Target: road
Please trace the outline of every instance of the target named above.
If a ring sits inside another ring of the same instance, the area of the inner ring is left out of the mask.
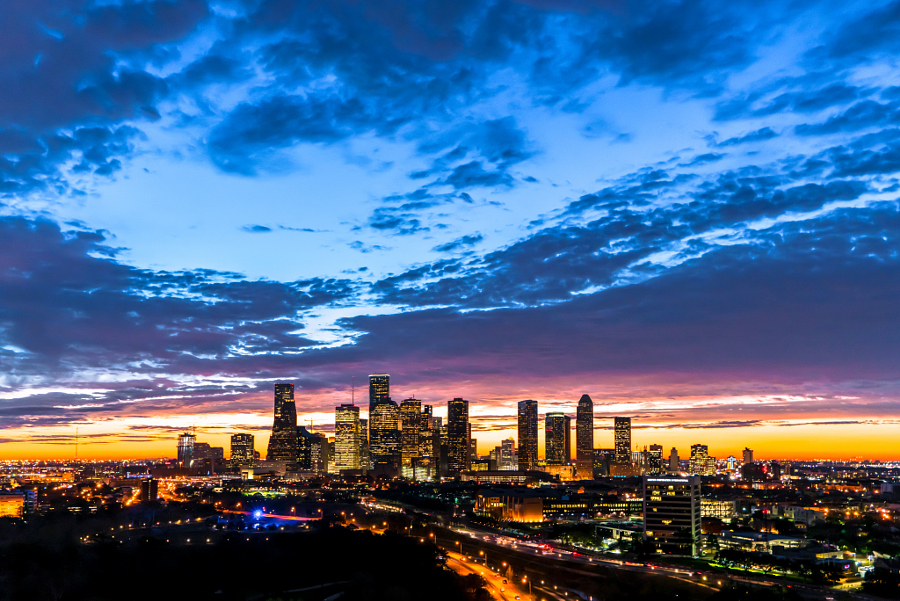
[[[509,581],[495,571],[473,561],[458,553],[447,552],[447,565],[460,575],[475,574],[483,576],[487,583],[487,588],[493,597],[505,601],[513,601],[517,599],[528,600],[533,599],[526,590],[519,588],[518,583]]]
[[[699,575],[688,567],[636,563],[623,560],[587,556],[558,549],[541,549],[535,544],[525,542],[468,527],[446,529],[432,526],[435,541],[445,548],[459,550],[472,556],[480,552],[488,554],[495,562],[507,557],[517,556],[531,565],[553,563],[564,571],[585,576],[592,576],[597,565],[626,571],[665,576],[702,588],[717,590],[730,581],[736,581],[765,586],[790,586],[805,596],[823,600],[838,597],[838,591],[829,587],[733,574],[724,574],[709,572]],[[863,594],[841,591],[846,595],[859,599],[867,599]],[[548,596],[554,596],[555,591],[548,591]],[[565,600],[573,598],[570,594]]]

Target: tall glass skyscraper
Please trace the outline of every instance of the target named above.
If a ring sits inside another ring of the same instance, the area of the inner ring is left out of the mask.
[[[400,453],[399,406],[389,398],[388,398],[377,403],[373,408],[369,418],[369,427],[370,433],[369,446],[370,458],[373,468],[377,469],[382,466],[388,466],[392,469],[399,469]]]
[[[373,468],[393,464],[400,461],[399,407],[390,398],[390,376],[386,374],[374,374],[369,376],[369,405],[368,426],[369,460]],[[377,409],[382,403],[386,406]]]
[[[576,478],[580,480],[593,479],[593,457],[594,441],[593,418],[593,403],[590,395],[584,394],[578,402],[576,417]]]
[[[420,456],[420,434],[422,430],[423,422],[422,408],[420,400],[410,398],[403,401],[400,406],[401,448],[401,470],[408,470],[413,467]]]
[[[297,420],[294,396],[294,385],[289,383],[276,383],[274,394],[274,418],[272,432],[269,440],[267,452],[267,460],[284,461],[289,467],[293,467],[297,460]]]
[[[376,405],[390,398],[390,376],[386,374],[369,375],[369,409],[370,415]]]
[[[571,441],[570,437],[571,425],[571,421],[569,417],[562,413],[555,412],[546,414],[545,421],[545,460],[548,465],[567,465],[571,463]]]
[[[538,402],[534,400],[525,400],[518,403],[518,470],[534,470],[538,457]]]
[[[178,467],[190,468],[194,457],[194,448],[196,441],[196,435],[190,432],[186,432],[179,435],[177,447],[177,457]]]
[[[359,407],[351,404],[343,404],[335,408],[335,469],[339,472],[343,470],[359,470],[360,432]]]
[[[448,465],[448,471],[451,476],[457,476],[462,472],[469,469],[469,444],[468,401],[461,398],[455,398],[448,403],[448,444],[449,448]]]
[[[631,418],[623,417],[614,417],[614,424],[615,460],[618,463],[631,463]]]

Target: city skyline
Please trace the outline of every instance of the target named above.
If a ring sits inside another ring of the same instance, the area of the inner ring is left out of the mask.
[[[482,456],[488,456],[485,451],[500,447],[502,441],[510,439],[519,452],[523,452],[522,439],[527,438],[528,408],[523,415],[523,407],[529,407],[534,416],[532,420],[537,436],[534,451],[538,460],[549,465],[570,465],[577,470],[579,417],[590,423],[593,447],[589,461],[593,462],[593,450],[609,449],[616,462],[632,461],[632,455],[650,449],[649,461],[654,461],[654,449],[658,449],[660,462],[664,447],[669,448],[669,443],[665,429],[633,423],[632,418],[619,415],[607,416],[608,426],[602,425],[603,417],[598,420],[590,395],[583,394],[567,412],[564,403],[552,403],[553,409],[542,409],[542,402],[535,400],[518,401],[514,425],[504,430],[473,429],[469,416],[470,402],[459,397],[448,399],[443,407],[423,403],[420,399],[408,398],[398,404],[390,398],[389,374],[370,375],[370,406],[379,405],[389,413],[376,414],[376,421],[387,419],[375,434],[376,449],[372,457],[372,466],[393,461],[398,470],[409,463],[407,458],[416,454],[410,448],[419,449],[419,433],[428,418],[446,419],[450,405],[458,401],[463,402],[467,436],[477,439],[471,432],[482,432],[483,437],[476,451]],[[200,429],[195,426],[174,427],[179,439],[177,458],[181,462],[183,438],[190,437],[192,449],[198,430],[223,448],[235,446],[235,438],[259,439],[269,450],[262,456],[268,460],[283,461],[289,466],[298,466],[297,445],[295,441],[303,437],[300,431],[330,436],[330,440],[337,441],[339,418],[352,410],[356,426],[353,446],[358,448],[357,465],[365,470],[361,462],[361,442],[365,441],[367,453],[371,434],[367,427],[370,422],[363,406],[354,402],[342,403],[332,409],[330,422],[315,423],[298,416],[294,399],[294,384],[277,381],[273,394],[274,418],[271,409],[268,418],[269,426],[249,427],[245,424],[242,431],[224,432]],[[673,452],[680,446],[692,460],[697,448],[703,448],[702,455],[742,457],[746,464],[748,455],[753,462],[754,451],[746,446],[738,452],[734,449],[747,442],[732,440],[709,451],[710,430],[694,428],[694,432],[670,448]],[[895,457],[859,456],[853,457],[823,456],[814,452],[789,455],[768,453],[764,448],[762,453],[755,453],[758,460],[794,459],[799,460],[857,460],[861,459],[898,461]],[[407,439],[402,425],[406,408],[412,409],[416,417],[414,439]],[[168,457],[165,452],[157,455],[127,456],[116,454],[93,457],[81,453],[80,459],[144,459]],[[546,436],[551,419],[568,425],[563,434],[557,433],[552,444]],[[17,457],[12,459],[72,459],[62,454],[43,457]],[[379,440],[389,441],[383,457],[379,459]],[[633,435],[633,428],[649,432],[637,441]],[[79,439],[76,433],[68,442],[77,449]],[[274,432],[280,437],[273,448]],[[550,445],[558,449],[551,454]],[[171,446],[168,438],[163,445]],[[607,431],[609,436],[597,435]],[[563,438],[568,444],[561,447]],[[565,461],[560,453],[568,455]],[[466,444],[459,449],[469,449]],[[689,438],[692,442],[684,444]]]
[[[285,427],[334,424],[333,407],[355,401],[370,433],[397,421],[401,400],[414,397],[446,417],[446,402],[466,398],[474,437],[482,451],[517,433],[518,402],[530,399],[575,418],[574,403],[585,393],[595,402],[595,441],[606,446],[612,416],[632,417],[634,442],[736,455],[748,445],[761,457],[900,458],[900,160],[900,83],[895,2],[746,3],[565,0],[333,2],[162,0],[117,3],[70,0],[7,1],[0,59],[0,459],[72,457],[77,433],[80,457],[151,457],[169,453],[171,437],[191,427],[225,449],[233,432],[251,432],[266,455],[273,383],[290,381],[296,390],[296,420]],[[365,377],[390,373],[383,390],[365,400]],[[400,441],[375,438],[373,456],[385,458]]]

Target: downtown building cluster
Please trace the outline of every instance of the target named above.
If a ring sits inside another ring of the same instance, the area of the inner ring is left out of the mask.
[[[434,415],[434,406],[410,397],[397,404],[391,397],[390,375],[382,373],[369,376],[368,419],[361,417],[361,407],[352,402],[335,407],[333,437],[298,424],[293,383],[275,383],[273,424],[264,461],[254,450],[252,434],[232,435],[230,468],[273,469],[280,472],[327,473],[362,472],[421,481],[452,477],[472,478],[472,472],[516,472],[543,471],[563,481],[613,477],[673,474],[710,476],[716,474],[720,464],[704,444],[692,444],[689,457],[682,459],[676,447],[665,454],[662,445],[653,444],[640,449],[632,445],[632,418],[613,417],[613,447],[595,448],[593,400],[586,393],[578,400],[575,413],[573,457],[572,416],[556,411],[540,415],[538,400],[525,400],[518,402],[516,439],[510,437],[484,455],[479,455],[469,418],[470,402],[460,397],[448,401],[446,419]],[[187,433],[179,439],[179,465],[207,465],[222,462],[221,449],[205,447]],[[729,471],[753,464],[752,450],[745,448],[742,461],[730,456],[724,463]],[[539,432],[542,421],[544,432],[544,457],[539,457]],[[768,466],[756,465],[752,469],[766,473]],[[512,478],[510,474],[498,474],[500,480]]]

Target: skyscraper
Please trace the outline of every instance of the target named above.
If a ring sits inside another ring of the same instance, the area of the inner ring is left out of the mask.
[[[267,449],[267,460],[283,461],[290,468],[296,464],[297,458],[297,421],[294,397],[294,385],[287,383],[276,383],[274,395],[274,418],[272,430]]]
[[[646,473],[657,476],[662,474],[664,470],[663,467],[663,446],[656,444],[650,445],[646,469]]]
[[[359,418],[359,407],[351,404],[342,404],[335,408],[335,469],[339,472],[343,470],[354,470],[359,469],[359,451],[360,447],[359,432],[360,427]]]
[[[411,398],[402,401],[400,406],[401,450],[401,469],[405,472],[411,470],[420,456],[420,434],[422,430],[423,415],[420,400]]]
[[[371,467],[368,437],[368,419],[360,419],[360,433],[359,437],[360,447],[359,455],[360,469],[368,471]]]
[[[192,433],[186,432],[179,435],[177,447],[177,462],[179,467],[190,468],[193,462],[194,448],[196,441],[196,436]]]
[[[243,467],[252,467],[254,462],[254,435],[242,433],[238,433],[231,436],[230,452],[231,468],[238,470]]]
[[[369,375],[369,403],[370,411],[374,406],[390,397],[390,376],[386,374]]]
[[[468,401],[461,398],[455,398],[448,402],[448,444],[449,448],[448,465],[448,471],[451,476],[457,476],[462,472],[468,470],[469,466],[468,415]]]
[[[593,419],[593,402],[589,395],[585,394],[578,401],[576,417],[576,478],[581,480],[593,478],[593,458],[594,442]]]
[[[708,445],[696,444],[691,446],[691,453],[689,467],[692,475],[716,475],[715,457],[708,456]]]
[[[518,469],[517,454],[516,455],[515,441],[512,437],[501,441],[500,451],[500,455],[498,459],[498,469],[505,471],[514,471]]]
[[[699,547],[701,528],[701,517],[700,478],[696,476],[684,477],[651,477],[645,476],[643,480],[644,518],[644,539],[660,552],[686,556],[697,556]]]
[[[371,463],[375,469],[400,470],[400,432],[399,428],[400,416],[398,405],[389,398],[377,402],[369,417],[369,426],[370,434],[369,447]]]
[[[421,416],[422,422],[419,437],[419,451],[418,466],[414,466],[414,471],[412,478],[418,480],[430,480],[437,476],[439,471],[440,445],[439,431],[434,426],[433,409],[431,405],[423,405]]]
[[[379,403],[384,401],[390,398],[390,376],[386,374],[369,375],[369,428],[373,427],[371,421],[375,406]],[[372,437],[372,433],[370,428],[369,435],[369,440],[371,445]]]
[[[754,462],[753,454],[753,450],[747,447],[744,448],[742,458],[744,464],[749,464]]]
[[[313,445],[318,442],[317,435],[313,434],[304,426],[297,426],[297,469],[301,471],[315,471],[313,461]]]
[[[614,460],[618,463],[631,463],[631,418],[623,417],[614,417],[614,438],[616,455]]]
[[[681,471],[680,468],[680,460],[677,448],[673,447],[670,452],[669,461],[669,471],[673,473],[677,473]]]
[[[518,402],[518,466],[520,470],[534,470],[537,463],[538,453],[538,402],[534,400],[526,400]]]
[[[571,461],[570,430],[571,432],[571,419],[563,413],[555,412],[546,414],[545,419],[545,460],[548,465],[568,465]]]

